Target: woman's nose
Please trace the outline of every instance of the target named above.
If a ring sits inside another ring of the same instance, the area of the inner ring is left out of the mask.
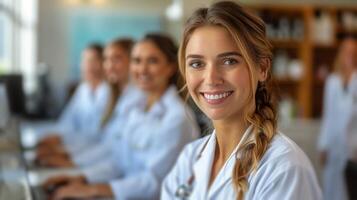
[[[216,86],[221,84],[225,81],[222,80],[224,80],[222,76],[222,72],[215,66],[211,64],[207,66],[205,75],[205,79],[206,83],[210,86]]]

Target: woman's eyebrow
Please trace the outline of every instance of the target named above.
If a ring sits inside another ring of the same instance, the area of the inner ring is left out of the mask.
[[[186,56],[186,59],[191,58],[203,58],[204,56],[196,54],[190,54]]]
[[[221,57],[234,56],[238,56],[242,57],[243,56],[239,53],[235,51],[231,51],[233,52],[227,52],[219,54],[218,55],[217,57]]]

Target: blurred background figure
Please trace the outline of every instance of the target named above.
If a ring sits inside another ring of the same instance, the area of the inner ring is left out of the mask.
[[[130,83],[129,76],[130,53],[134,42],[130,39],[123,38],[114,40],[107,45],[104,52],[104,68],[106,77],[110,90],[110,94],[105,107],[105,111],[99,119],[100,125],[100,129],[87,129],[85,133],[81,134],[74,132],[66,137],[62,138],[62,142],[56,145],[42,147],[41,146],[36,159],[39,165],[50,167],[65,167],[82,166],[90,163],[94,163],[103,158],[110,157],[110,152],[107,151],[113,139],[113,134],[117,133],[124,124],[128,113],[132,108],[134,104],[132,102],[142,94]],[[101,113],[95,113],[95,115],[101,115]]]
[[[178,73],[177,48],[171,38],[161,34],[149,34],[136,44],[132,52],[131,75],[136,85],[145,93],[145,97],[135,101],[135,107],[129,113],[127,123],[119,128],[116,141],[112,146],[113,156],[107,160],[98,162],[84,169],[82,176],[73,177],[63,176],[54,177],[45,182],[45,187],[53,187],[53,185],[66,185],[54,191],[54,199],[66,199],[70,198],[85,199],[96,197],[114,197],[118,199],[159,199],[161,182],[171,168],[184,145],[198,137],[199,131],[191,110],[184,103],[177,91],[176,85]]]
[[[124,124],[128,124],[130,110],[142,101],[139,107],[146,104],[146,91],[131,83],[135,77],[127,79],[128,75],[130,56],[126,47],[114,44],[117,39],[131,38],[135,41],[139,40],[149,33],[156,32],[170,36],[176,43],[180,43],[182,30],[186,19],[196,8],[211,4],[213,0],[17,0],[0,0],[0,86],[6,90],[0,96],[7,99],[9,109],[0,108],[0,117],[5,119],[0,131],[0,199],[27,199],[49,176],[61,174],[72,175],[76,172],[82,174],[84,169],[107,160],[115,154],[112,147],[122,139]],[[265,21],[268,40],[273,45],[272,76],[279,94],[277,101],[278,121],[278,129],[285,133],[300,146],[312,162],[321,185],[326,179],[329,170],[337,173],[340,178],[329,182],[331,187],[328,191],[340,191],[336,195],[343,193],[343,189],[349,191],[357,191],[354,175],[355,117],[354,105],[350,109],[354,78],[348,81],[342,66],[334,67],[334,61],[341,64],[348,53],[339,53],[346,35],[357,37],[357,0],[240,0],[239,3],[252,10]],[[188,106],[193,107],[200,129],[201,136],[210,132],[210,123],[206,116],[191,104],[188,99]],[[331,118],[323,106],[327,107],[329,100],[323,100],[323,96],[333,96],[333,100],[342,100],[332,108],[337,110]],[[91,44],[107,44],[104,53],[104,61],[99,49]],[[124,157],[122,163],[132,166],[132,157]],[[148,76],[142,76],[141,84],[144,88],[151,86],[146,83]],[[331,91],[343,94],[343,96],[327,94],[331,85],[335,85]],[[163,146],[172,142],[171,137],[161,141]],[[29,195],[23,184],[23,179],[32,191]],[[339,106],[351,113],[350,117],[345,116]],[[347,178],[347,184],[343,185],[343,172]],[[325,122],[333,117],[333,125]],[[81,98],[87,98],[85,103],[79,103]],[[142,135],[136,141],[146,141]],[[347,118],[347,125],[339,124]],[[0,102],[2,107],[6,106],[6,102]],[[133,125],[140,129],[133,119]],[[94,81],[92,85],[86,79]],[[169,111],[177,109],[171,106]],[[330,139],[330,133],[336,138]],[[3,185],[12,185],[10,189]],[[93,67],[84,68],[85,64]],[[327,194],[331,199],[335,196]],[[347,147],[341,150],[343,144]],[[325,160],[322,166],[320,160]],[[350,200],[355,197],[350,194]],[[152,113],[150,109],[145,113]]]
[[[348,37],[341,42],[335,63],[335,72],[328,77],[325,88],[324,105],[321,133],[319,138],[318,145],[320,153],[320,158],[323,169],[323,185],[324,199],[329,200],[343,200],[348,199],[346,188],[346,183],[344,173],[348,157],[347,138],[347,126],[351,118],[352,113],[354,110],[355,102],[353,90],[354,90],[357,78],[357,64],[356,60],[357,52],[357,47],[356,38]]]
[[[97,44],[89,45],[84,51],[83,50],[81,63],[82,77],[82,81],[71,98],[60,117],[58,121],[55,125],[43,128],[44,130],[37,132],[40,134],[39,138],[44,137],[38,142],[38,147],[44,149],[41,151],[45,152],[49,149],[53,149],[62,143],[62,140],[66,137],[73,137],[80,134],[88,134],[88,132],[94,132],[100,128],[100,118],[104,112],[109,93],[109,88],[104,79],[103,58],[103,47]]]

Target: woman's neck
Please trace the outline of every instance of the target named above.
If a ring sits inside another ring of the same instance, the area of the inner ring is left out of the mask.
[[[100,84],[101,84],[102,80],[103,79],[94,79],[96,80],[92,80],[88,82],[90,87],[92,91],[95,91]]]
[[[217,142],[215,148],[214,156],[214,160],[212,165],[210,177],[209,188],[213,182],[221,169],[228,159],[242,138],[244,133],[248,126],[248,123],[244,122],[243,118],[241,116],[239,119],[231,120],[222,120],[213,122],[216,132],[216,138]]]
[[[216,148],[216,155],[218,160],[221,160],[226,161],[236,147],[239,143],[243,136],[243,135],[248,127],[248,123],[244,121],[242,117],[241,119],[232,120],[218,121],[213,122],[216,132],[216,137],[217,141]]]
[[[149,111],[154,104],[160,99],[165,92],[168,87],[167,85],[166,87],[160,88],[162,89],[157,89],[154,91],[147,92],[147,99],[145,109],[145,111]]]

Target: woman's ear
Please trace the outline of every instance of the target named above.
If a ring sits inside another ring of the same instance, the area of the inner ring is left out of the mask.
[[[258,71],[258,81],[262,82],[266,80],[268,76],[268,72],[269,72],[271,66],[271,62],[270,59],[266,58],[262,58],[264,59],[261,59],[260,65]]]

